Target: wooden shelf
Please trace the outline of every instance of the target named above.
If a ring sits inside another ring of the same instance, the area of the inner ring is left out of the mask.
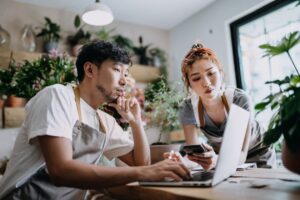
[[[42,53],[33,52],[19,51],[6,50],[0,49],[0,68],[4,68],[8,67],[9,63],[12,57],[18,64],[18,62],[22,62],[25,59],[31,61],[32,61],[42,56]]]
[[[159,68],[154,67],[150,66],[141,65],[137,64],[133,64],[133,66],[129,68],[129,71],[132,76],[136,81],[137,82],[147,83],[152,81],[160,76],[160,72]]]
[[[155,67],[136,64],[133,64],[133,66],[129,68],[130,73],[134,79],[138,82],[142,83],[146,83],[150,82],[159,77],[160,73],[160,69]],[[21,62],[25,59],[31,61],[32,61],[42,56],[42,53],[33,52],[17,51],[13,51],[0,49],[0,68],[7,68],[12,57],[17,62]]]

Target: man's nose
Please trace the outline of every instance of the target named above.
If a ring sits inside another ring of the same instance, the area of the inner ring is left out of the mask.
[[[121,86],[125,86],[127,84],[127,80],[125,76],[123,75],[122,75],[119,82]]]

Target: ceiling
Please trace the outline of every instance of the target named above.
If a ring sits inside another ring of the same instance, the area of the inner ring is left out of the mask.
[[[217,0],[102,0],[101,2],[105,4],[110,7],[113,13],[116,20],[121,21],[132,23],[134,24],[145,25],[167,30],[172,28],[199,11],[215,1]],[[88,5],[92,4],[96,1],[94,0],[28,0],[15,0],[15,1],[37,5],[59,9],[67,10],[82,14],[84,10]]]

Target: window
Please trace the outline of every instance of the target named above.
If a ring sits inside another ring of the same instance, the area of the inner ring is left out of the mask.
[[[234,59],[235,68],[236,74],[237,86],[247,91],[250,95],[254,104],[259,102],[270,93],[275,91],[279,88],[273,88],[269,85],[266,85],[265,82],[271,80],[280,79],[295,72],[287,54],[283,54],[270,59],[267,57],[263,57],[263,50],[259,48],[259,45],[266,43],[271,43],[279,41],[284,36],[291,32],[300,30],[300,5],[296,6],[300,2],[293,0],[288,1],[284,0],[277,0],[230,24]],[[265,128],[272,114],[270,110],[257,116],[259,121],[264,122]],[[300,44],[299,46],[294,47],[290,53],[296,63],[300,63]]]

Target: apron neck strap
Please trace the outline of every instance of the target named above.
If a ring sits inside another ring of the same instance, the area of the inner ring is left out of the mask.
[[[202,102],[200,97],[199,96],[198,105],[198,114],[200,123],[200,127],[203,128],[205,125],[204,111]],[[229,113],[229,105],[227,99],[225,95],[225,93],[223,93],[223,95],[221,97],[222,102],[225,107],[227,113]]]
[[[75,99],[77,109],[79,117],[79,121],[82,122],[82,116],[80,102],[80,91],[78,86],[77,85],[74,89]],[[99,122],[99,130],[104,133],[106,133],[106,129],[103,122],[102,121],[98,112],[96,110],[96,117],[98,118]]]
[[[80,102],[80,93],[79,88],[77,85],[74,89],[75,99],[77,110],[79,117],[79,121],[82,122],[82,116]]]

